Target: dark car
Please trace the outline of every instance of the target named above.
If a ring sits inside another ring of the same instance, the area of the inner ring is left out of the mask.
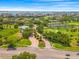
[[[8,48],[7,51],[14,50],[16,50],[16,48]]]
[[[70,54],[66,54],[66,56],[70,56]]]
[[[76,54],[79,55],[79,53]]]
[[[64,59],[68,59],[70,58],[66,58]]]

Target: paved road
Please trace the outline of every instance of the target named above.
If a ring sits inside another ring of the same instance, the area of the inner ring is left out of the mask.
[[[0,47],[0,59],[10,59],[12,55],[19,54],[20,52],[27,51],[33,53],[35,53],[37,55],[37,59],[65,59],[67,57],[64,55],[68,54],[72,55],[69,57],[72,59],[79,59],[79,56],[75,55],[79,52],[74,52],[66,51],[62,51],[54,49],[47,49],[49,48],[41,49],[33,47],[29,46],[31,47],[18,48],[16,50],[12,50],[8,51],[5,49],[1,49]]]
[[[30,46],[34,47],[38,47],[39,42],[38,41],[34,36],[32,36],[34,37],[30,36],[29,39],[31,41],[32,45]]]
[[[29,39],[32,43],[32,45],[30,46],[34,47],[38,47],[39,42],[38,41],[34,36],[30,36]],[[47,40],[43,38],[41,39],[45,42],[45,46],[47,47],[44,48],[52,48],[48,40]]]
[[[48,48],[51,49],[52,47],[49,42],[49,41],[43,38],[42,40],[45,42],[45,46],[47,47],[44,48]]]

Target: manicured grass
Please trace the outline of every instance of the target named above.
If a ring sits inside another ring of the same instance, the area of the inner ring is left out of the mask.
[[[6,35],[8,37],[9,36],[13,34],[14,34],[20,30],[18,29],[4,29],[0,31],[0,35],[5,37]]]
[[[51,32],[58,32],[58,30],[56,29],[48,28],[44,28],[44,30],[43,31],[48,33]]]
[[[45,42],[41,40],[39,40],[38,48],[39,47],[40,48],[44,48],[45,46]]]
[[[56,33],[57,31],[63,33],[67,34],[69,36],[73,36],[77,38],[78,38],[78,32],[71,32],[72,28],[66,28],[68,29],[64,28],[46,28],[45,27],[44,32],[48,33],[49,32],[53,33],[52,32]],[[57,43],[53,43],[53,46],[57,49],[65,50],[70,51],[79,51],[79,47],[74,47],[76,46],[72,47],[67,47]],[[72,43],[73,46],[74,45],[76,45],[76,42],[72,39],[72,42],[71,41],[70,44]],[[73,42],[75,42],[75,44],[73,44]]]
[[[22,39],[17,43],[17,47],[26,47],[31,45],[31,43],[29,39]]]
[[[66,23],[69,25],[79,25],[79,22],[68,22],[70,23]]]
[[[31,45],[31,43],[29,39],[22,39],[16,43],[12,43],[15,44],[16,49],[18,47],[26,47]],[[0,48],[8,48],[8,44],[4,44],[0,46]]]
[[[56,43],[55,42],[52,46],[56,48],[57,49],[68,51],[79,51],[79,47],[66,47],[60,44]]]
[[[67,33],[68,32],[67,29],[63,28],[57,28],[59,29],[55,28],[44,28],[44,30],[43,31],[48,33],[49,32],[53,32],[57,33],[58,31],[61,32]]]
[[[60,44],[56,43],[53,43],[52,46],[56,48],[62,49],[66,48]]]
[[[0,31],[0,34],[2,38],[0,38],[0,42],[1,42],[0,48],[8,48],[9,45],[12,44],[15,46],[13,47],[26,47],[30,45],[31,45],[31,43],[29,39],[23,39],[23,37],[18,37],[21,35],[18,35],[19,29],[2,29],[4,30]]]
[[[3,44],[5,45],[0,46],[0,48],[7,48],[8,46],[8,44]]]

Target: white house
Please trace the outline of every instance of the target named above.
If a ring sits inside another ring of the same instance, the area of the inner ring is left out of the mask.
[[[29,26],[23,25],[21,26],[19,26],[19,30],[20,28],[22,33],[24,29],[25,31],[25,29],[30,27]]]

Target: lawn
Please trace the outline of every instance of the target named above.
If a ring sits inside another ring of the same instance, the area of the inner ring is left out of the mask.
[[[59,29],[55,28],[56,29],[52,28],[46,28],[45,27],[44,32],[51,32],[52,34],[52,32],[56,33],[56,31],[58,31],[64,33],[65,33],[69,36],[71,36],[71,35],[76,38],[78,37],[78,32],[73,32],[69,31],[72,29],[70,28],[67,29],[63,28],[57,28]],[[58,43],[54,43],[53,46],[57,49],[70,51],[79,51],[79,47],[77,46],[73,46],[72,45],[77,45],[75,43],[73,44],[74,41],[75,42],[72,38],[71,44],[70,42],[71,45],[72,43],[71,47],[67,47],[62,45]]]
[[[31,43],[29,39],[22,39],[17,43],[17,47],[26,47],[31,45]]]
[[[62,45],[57,43],[53,43],[52,46],[57,49],[68,51],[79,51],[79,47],[68,47],[62,46]]]
[[[49,28],[44,28],[44,30],[43,31],[48,33],[51,32],[58,32],[58,30],[57,29]]]
[[[14,44],[16,48],[19,47],[27,47],[31,45],[31,43],[29,39],[21,39],[20,41],[12,43]],[[8,48],[8,45],[10,44],[4,44],[0,46],[0,48]]]
[[[19,33],[19,29],[4,29],[0,31],[0,48],[9,48],[7,47],[11,44],[15,47],[26,47],[30,45],[31,45],[31,44],[30,40],[25,38],[25,39],[22,37],[18,37],[21,36],[17,33]]]
[[[69,22],[66,24],[71,25],[79,25],[79,22]]]
[[[0,35],[5,37],[6,35],[8,37],[9,36],[16,33],[16,32],[20,30],[18,29],[4,29],[0,31]]]

